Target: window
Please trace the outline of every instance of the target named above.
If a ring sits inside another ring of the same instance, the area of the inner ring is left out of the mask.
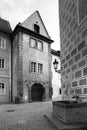
[[[33,49],[37,49],[41,51],[43,50],[43,42],[37,39],[35,39],[31,37],[30,40],[30,47],[35,48]]]
[[[2,38],[0,38],[0,48],[1,48],[5,49],[6,47],[6,39]]]
[[[61,88],[59,88],[59,93],[61,96]]]
[[[43,73],[43,64],[34,62],[29,62],[29,72],[32,73],[36,73],[36,72],[40,74]],[[38,68],[37,69],[37,67],[38,67]]]
[[[0,59],[0,68],[5,68],[5,66],[4,59]]]
[[[34,32],[38,33],[39,35],[40,29],[39,25],[35,24],[34,25]]]
[[[30,47],[35,48],[36,48],[36,40],[31,38],[30,43]]]
[[[38,50],[43,50],[43,43],[41,41],[37,41],[37,46]]]
[[[36,72],[36,62],[31,62],[31,72]]]
[[[38,63],[38,73],[43,73],[43,64]]]
[[[5,84],[4,83],[0,83],[0,94],[5,94],[6,92],[5,88]]]

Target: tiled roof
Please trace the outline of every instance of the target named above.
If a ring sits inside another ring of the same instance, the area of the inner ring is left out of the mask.
[[[1,18],[0,19],[0,32],[2,32],[10,34],[12,33],[12,31],[9,21],[5,20]]]
[[[53,49],[51,49],[51,54],[55,55],[56,56],[60,57],[60,51],[57,51]]]

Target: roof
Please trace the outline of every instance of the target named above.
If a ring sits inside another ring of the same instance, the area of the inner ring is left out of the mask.
[[[46,28],[42,19],[38,10],[36,12],[38,13],[39,17],[41,20],[45,30],[49,38],[50,38],[50,37]]]
[[[12,31],[9,21],[5,20],[1,18],[0,19],[0,32],[5,32],[3,33],[11,34],[12,32]]]
[[[25,19],[23,23],[21,23],[21,26],[23,26],[23,27],[27,28],[33,31],[31,26],[29,26],[30,22],[33,24],[39,22],[40,19],[40,21],[42,25],[47,36],[45,37],[50,38],[49,34],[48,34],[46,27],[45,27],[44,23],[40,15],[39,11],[37,10],[25,20]],[[40,23],[39,23],[39,26],[40,26]],[[36,18],[36,17],[38,17]],[[32,21],[32,20],[34,20]],[[39,19],[38,19],[39,18]],[[43,35],[43,34],[42,34]],[[45,35],[44,36],[45,36]]]
[[[60,51],[59,50],[57,51],[53,49],[51,49],[51,54],[55,55],[56,56],[60,57]]]
[[[46,37],[40,34],[38,34],[33,31],[22,26],[21,26],[20,22],[19,24],[17,24],[13,32],[12,33],[13,38],[16,34],[16,33],[21,32],[22,32],[35,37],[47,42],[50,44],[53,42],[55,42],[49,38]]]

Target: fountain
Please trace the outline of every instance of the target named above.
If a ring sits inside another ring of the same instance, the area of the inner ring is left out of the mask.
[[[76,99],[77,100],[71,100],[57,101],[53,102],[53,116],[57,117],[58,119],[64,123],[69,123],[67,124],[74,123],[78,123],[87,122],[87,102],[85,102],[81,101],[81,97],[77,96],[72,97]]]

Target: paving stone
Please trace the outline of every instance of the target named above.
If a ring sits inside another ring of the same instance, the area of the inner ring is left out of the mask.
[[[0,130],[45,130],[43,129],[48,130],[57,130],[56,127],[47,120],[46,119],[44,116],[44,114],[49,113],[47,112],[52,112],[52,102],[50,101],[45,101],[47,102],[42,102],[30,103],[22,104],[14,105],[16,104],[5,105],[1,105],[0,108]]]

